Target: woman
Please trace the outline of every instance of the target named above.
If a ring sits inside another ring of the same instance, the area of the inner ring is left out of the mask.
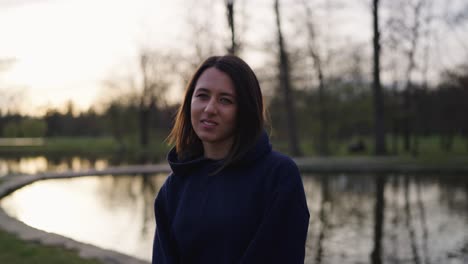
[[[178,112],[169,140],[175,147],[168,153],[168,161],[173,171],[160,190],[155,202],[156,232],[153,248],[153,264],[180,263],[289,263],[303,263],[309,216],[302,182],[296,164],[289,158],[272,150],[268,137],[264,130],[264,112],[261,92],[257,78],[251,68],[240,58],[228,55],[211,57],[201,64],[188,84],[183,102]]]

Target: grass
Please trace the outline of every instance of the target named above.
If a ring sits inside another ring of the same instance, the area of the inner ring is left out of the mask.
[[[418,152],[416,155],[404,151],[402,138],[398,138],[395,145],[394,143],[394,139],[388,136],[386,142],[387,151],[389,156],[397,156],[405,158],[415,158],[423,160],[436,160],[438,159],[443,160],[458,156],[468,156],[468,139],[460,137],[454,137],[453,145],[451,151],[443,151],[440,145],[440,138],[435,136],[419,137],[419,143]],[[368,137],[366,138],[362,138],[366,147],[366,150],[358,153],[352,153],[347,150],[350,143],[357,141],[357,138],[339,141],[337,140],[330,140],[329,147],[331,157],[342,157],[365,156],[373,156],[373,138]],[[304,156],[317,156],[316,143],[312,139],[302,137],[300,140],[300,148]],[[277,140],[273,139],[272,142],[275,149],[285,153],[290,154],[287,140]]]
[[[99,157],[105,157],[118,156],[125,160],[136,161],[140,160],[143,155],[150,160],[158,160],[166,155],[169,148],[165,142],[159,138],[151,138],[149,146],[145,149],[140,146],[136,137],[126,137],[120,145],[113,137],[60,137],[58,138],[44,138],[44,144],[40,146],[0,146],[0,155],[7,156],[41,155],[52,156],[76,156]]]
[[[41,263],[54,264],[61,264],[65,263],[70,264],[100,264],[101,262],[94,260],[88,260],[80,258],[76,252],[56,247],[51,247],[23,241],[19,239],[15,236],[4,231],[0,230],[0,263],[29,264],[34,263],[43,264]]]
[[[45,138],[45,144],[41,146],[0,146],[0,155],[5,156],[11,155],[18,156],[44,155],[49,157],[82,156],[93,158],[105,158],[125,161],[131,163],[140,163],[143,161],[158,162],[162,162],[164,158],[169,150],[169,146],[164,142],[162,134],[150,139],[150,145],[146,148],[142,148],[138,143],[138,138],[135,136],[126,137],[120,144],[111,137],[76,137],[54,138]],[[460,137],[455,137],[451,151],[443,151],[440,145],[440,138],[435,136],[423,137],[419,138],[419,146],[417,155],[403,151],[403,141],[400,137],[394,145],[394,139],[389,136],[387,138],[387,150],[389,156],[397,156],[403,158],[417,159],[423,161],[440,161],[447,160],[453,157],[468,156],[468,139]],[[330,140],[329,146],[330,152],[330,157],[340,157],[373,156],[373,141],[372,137],[362,138],[366,146],[364,151],[356,153],[349,153],[348,148],[350,143],[357,141],[357,138],[345,140]],[[312,138],[303,136],[300,140],[300,148],[304,156],[318,156],[316,143]],[[275,149],[287,154],[291,154],[288,147],[288,141],[284,139],[279,140],[272,137],[272,143]]]
[[[77,154],[84,153],[104,153],[115,152],[118,148],[118,146],[114,139],[110,137],[64,137],[62,138],[44,138],[44,144],[39,146],[0,146],[0,153],[13,153],[17,154],[28,153],[28,154],[35,153],[68,153],[68,152]]]

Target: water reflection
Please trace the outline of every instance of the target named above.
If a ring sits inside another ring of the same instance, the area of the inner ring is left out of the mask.
[[[106,158],[85,158],[77,156],[67,157],[54,157],[36,156],[26,157],[23,156],[19,157],[6,157],[0,158],[0,177],[12,174],[34,174],[49,171],[59,172],[71,170],[75,171],[94,168],[97,169],[103,169],[109,166],[109,160]]]
[[[383,175],[375,175],[375,196],[374,219],[374,237],[373,235],[374,246],[371,255],[371,264],[382,264],[382,240],[384,236],[384,222],[385,200],[385,196],[384,198],[385,191],[386,177]]]
[[[304,175],[304,185],[311,214],[306,252],[306,263],[468,263],[468,192],[468,178],[462,176],[416,177],[404,175]],[[3,200],[1,204],[8,213],[37,228],[65,235],[81,241],[116,250],[145,259],[150,259],[154,228],[153,203],[155,195],[164,181],[165,175],[121,176],[89,177],[66,180],[50,180],[37,183],[19,190]]]
[[[436,177],[423,176],[413,177],[406,175],[355,175],[351,176],[341,175],[320,176],[310,175],[303,177],[311,215],[307,245],[306,263],[467,263],[468,259],[468,198],[468,180],[465,176],[456,177],[447,175]]]
[[[1,205],[7,213],[36,228],[64,235],[80,241],[119,251],[145,259],[149,259],[150,255],[154,228],[153,205],[154,195],[165,179],[165,175],[147,176],[109,176],[99,177],[86,177],[63,180],[49,180],[38,182],[17,191],[2,200]]]

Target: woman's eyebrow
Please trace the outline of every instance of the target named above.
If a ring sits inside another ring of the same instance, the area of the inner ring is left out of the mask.
[[[234,99],[235,95],[234,94],[226,92],[221,92],[220,95],[222,96],[226,96],[233,97]]]
[[[195,89],[195,92],[204,92],[211,93],[211,90],[206,88],[200,87]],[[233,93],[225,92],[221,92],[220,95],[223,96],[229,96],[235,98],[235,95]]]
[[[196,87],[195,92],[201,91],[202,92],[210,92],[210,90],[206,88],[200,87],[201,88],[197,88]]]

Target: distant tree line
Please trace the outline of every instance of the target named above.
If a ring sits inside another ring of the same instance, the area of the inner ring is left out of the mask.
[[[139,131],[138,115],[140,110],[138,105],[130,104],[131,105],[123,104],[117,100],[108,105],[103,111],[99,113],[92,109],[78,114],[73,114],[73,106],[69,103],[69,108],[65,113],[56,109],[51,109],[42,117],[33,117],[17,114],[10,113],[0,114],[0,129],[2,137],[90,137],[113,136],[119,143],[126,137],[138,137]],[[148,124],[152,132],[161,135],[167,134],[171,124],[171,117],[174,111],[174,107],[168,107],[164,109],[157,109],[155,107],[149,110],[152,114]]]
[[[168,93],[183,86],[201,61],[214,54],[234,53],[251,62],[245,55],[254,53],[263,63],[254,67],[261,83],[273,126],[273,140],[281,141],[284,150],[295,156],[312,152],[319,155],[335,154],[338,145],[359,143],[355,149],[364,149],[363,140],[376,155],[403,151],[417,155],[420,150],[420,139],[425,136],[438,137],[443,150],[450,150],[457,135],[468,139],[466,114],[468,68],[464,66],[447,68],[435,50],[444,41],[437,41],[440,32],[451,32],[465,25],[466,10],[459,6],[452,6],[443,1],[416,0],[370,1],[363,6],[372,16],[373,41],[354,40],[335,28],[339,12],[353,5],[338,1],[298,1],[293,5],[285,5],[277,0],[272,0],[262,8],[271,13],[271,21],[267,16],[257,19],[247,1],[224,1],[226,25],[224,34],[216,31],[212,25],[214,17],[218,14],[211,0],[187,2],[186,49],[159,49],[151,43],[139,46],[133,61],[124,63],[123,71],[111,73],[101,84],[106,96],[88,111],[76,114],[71,104],[65,112],[50,108],[42,119],[5,112],[0,113],[0,136],[19,137],[36,136],[55,137],[88,136],[111,136],[121,144],[130,137],[144,149],[150,146],[150,139],[155,136],[160,139],[166,136],[172,124],[172,118],[178,106],[168,104]],[[440,74],[441,69],[446,70],[438,84],[428,79]],[[259,36],[255,41],[246,37],[249,32]],[[383,15],[379,16],[379,8],[384,10]],[[460,17],[456,21],[449,17]],[[16,105],[10,99],[9,105]]]
[[[468,149],[468,85],[468,70],[460,66],[460,70],[455,70],[445,73],[442,82],[434,88],[415,84],[410,95],[411,100],[410,115],[406,115],[403,105],[406,91],[385,86],[383,91],[386,99],[385,110],[387,114],[386,125],[390,139],[387,143],[390,152],[396,152],[392,139],[400,141],[399,145],[403,145],[406,120],[410,118],[410,143],[408,149],[399,149],[417,154],[418,150],[418,138],[430,136],[439,137],[441,149],[448,151],[452,148],[455,136],[460,136],[466,139]],[[67,111],[61,112],[55,109],[50,109],[43,118],[34,118],[17,114],[5,113],[0,116],[1,137],[67,137],[84,136],[88,137],[111,136],[120,143],[129,137],[137,138],[140,132],[138,116],[141,110],[138,103],[126,103],[118,99],[111,102],[99,113],[92,109],[77,115],[73,114],[73,105],[70,104]],[[329,136],[332,142],[348,142],[371,137],[373,132],[371,84],[361,83],[337,78],[329,82],[325,108],[328,114]],[[310,120],[318,120],[320,113],[318,90],[309,90],[299,89],[294,92],[300,138],[305,139],[319,139],[320,124]],[[157,135],[163,138],[170,130],[177,105],[167,105],[161,108],[154,105],[149,109],[151,118],[148,122],[151,135]],[[269,111],[276,140],[287,140],[287,120],[282,103],[282,95],[278,93],[269,102]],[[320,142],[314,141],[317,147]]]
[[[455,137],[464,137],[468,152],[468,89],[468,69],[463,72],[447,72],[441,83],[434,87],[428,87],[424,85],[414,85],[410,95],[410,111],[408,115],[403,105],[406,95],[406,90],[384,85],[383,93],[385,98],[385,111],[386,115],[385,126],[387,130],[387,147],[389,153],[398,153],[402,151],[417,155],[419,151],[419,139],[426,137],[434,137],[439,138],[440,147],[447,152],[452,149]],[[350,144],[373,136],[373,120],[372,112],[373,96],[370,88],[371,84],[359,83],[344,79],[337,78],[329,82],[326,97],[326,105],[319,105],[320,95],[318,90],[295,90],[295,106],[297,110],[300,139],[315,139],[314,148],[319,150],[320,126],[319,120],[321,107],[326,107],[328,122],[328,136],[333,143],[343,143]],[[276,136],[286,141],[286,117],[281,106],[281,99],[277,95],[271,102],[269,111]],[[409,134],[409,145],[405,144],[405,137]],[[330,146],[332,153],[336,151]],[[410,127],[405,127],[408,122]]]

